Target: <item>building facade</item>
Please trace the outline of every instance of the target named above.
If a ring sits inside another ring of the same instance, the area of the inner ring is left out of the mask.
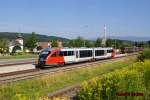
[[[15,40],[10,41],[9,46],[9,51],[10,53],[13,52],[14,48],[16,51],[17,52],[23,52],[23,38],[21,34],[19,34],[17,35]]]

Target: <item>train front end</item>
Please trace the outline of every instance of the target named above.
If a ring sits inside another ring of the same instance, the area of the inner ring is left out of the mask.
[[[43,66],[45,66],[46,61],[48,56],[49,56],[50,53],[51,55],[51,50],[49,48],[47,49],[42,50],[40,54],[39,53],[38,64],[37,63],[36,68],[43,68]]]

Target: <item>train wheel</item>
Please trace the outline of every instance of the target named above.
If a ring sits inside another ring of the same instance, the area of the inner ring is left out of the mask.
[[[35,68],[37,68],[38,70],[39,66],[38,63],[37,65],[36,63]]]
[[[93,62],[97,60],[93,58],[91,61]]]
[[[44,68],[41,64],[37,64],[35,67],[38,69],[44,69]]]
[[[61,67],[65,65],[64,64],[63,62],[59,62],[61,63],[57,63],[59,64],[57,65]]]

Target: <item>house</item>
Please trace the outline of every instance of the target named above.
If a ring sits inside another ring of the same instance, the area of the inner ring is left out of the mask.
[[[39,48],[40,46],[42,50],[43,49],[50,47],[51,49],[51,42],[38,42],[37,45]]]
[[[50,48],[52,47],[52,42],[38,42],[37,45],[39,47],[41,47],[41,49]],[[63,47],[63,43],[59,41],[57,41],[57,46],[58,48],[62,48]]]
[[[16,52],[23,52],[23,38],[21,34],[18,34],[15,40],[10,41],[9,46],[9,50],[10,54],[14,49]]]

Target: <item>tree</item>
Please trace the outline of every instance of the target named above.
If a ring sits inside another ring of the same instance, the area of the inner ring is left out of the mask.
[[[51,46],[53,47],[57,47],[58,45],[56,40],[53,40]]]
[[[1,39],[0,40],[0,53],[4,54],[3,53],[7,51],[8,51],[9,40],[5,38]]]
[[[36,33],[34,32],[32,32],[31,36],[28,38],[25,44],[26,47],[32,51],[33,51],[33,50],[37,45],[37,40]]]
[[[21,47],[17,45],[13,48],[12,53],[16,53],[17,50],[21,50]]]
[[[75,47],[75,43],[73,42],[76,40],[72,39],[74,40],[71,40],[65,44],[65,46],[70,47]]]
[[[148,45],[150,49],[150,41],[148,41]]]
[[[42,50],[42,48],[43,47],[39,46],[37,48],[38,52],[40,50]]]
[[[81,37],[80,36],[75,39],[70,40],[66,45],[69,47],[82,47],[86,46],[86,40],[85,40]]]
[[[76,47],[84,47],[85,46],[85,42],[83,38],[79,36],[80,37],[76,37],[78,38],[74,40],[75,46]]]
[[[87,48],[91,47],[95,47],[94,46],[93,42],[89,41],[90,40],[85,40],[85,47],[89,47]]]
[[[97,40],[95,42],[95,47],[101,47],[101,42],[103,41],[99,38],[97,38]]]
[[[107,39],[106,44],[107,47],[113,47],[115,45],[115,41],[111,39]]]

